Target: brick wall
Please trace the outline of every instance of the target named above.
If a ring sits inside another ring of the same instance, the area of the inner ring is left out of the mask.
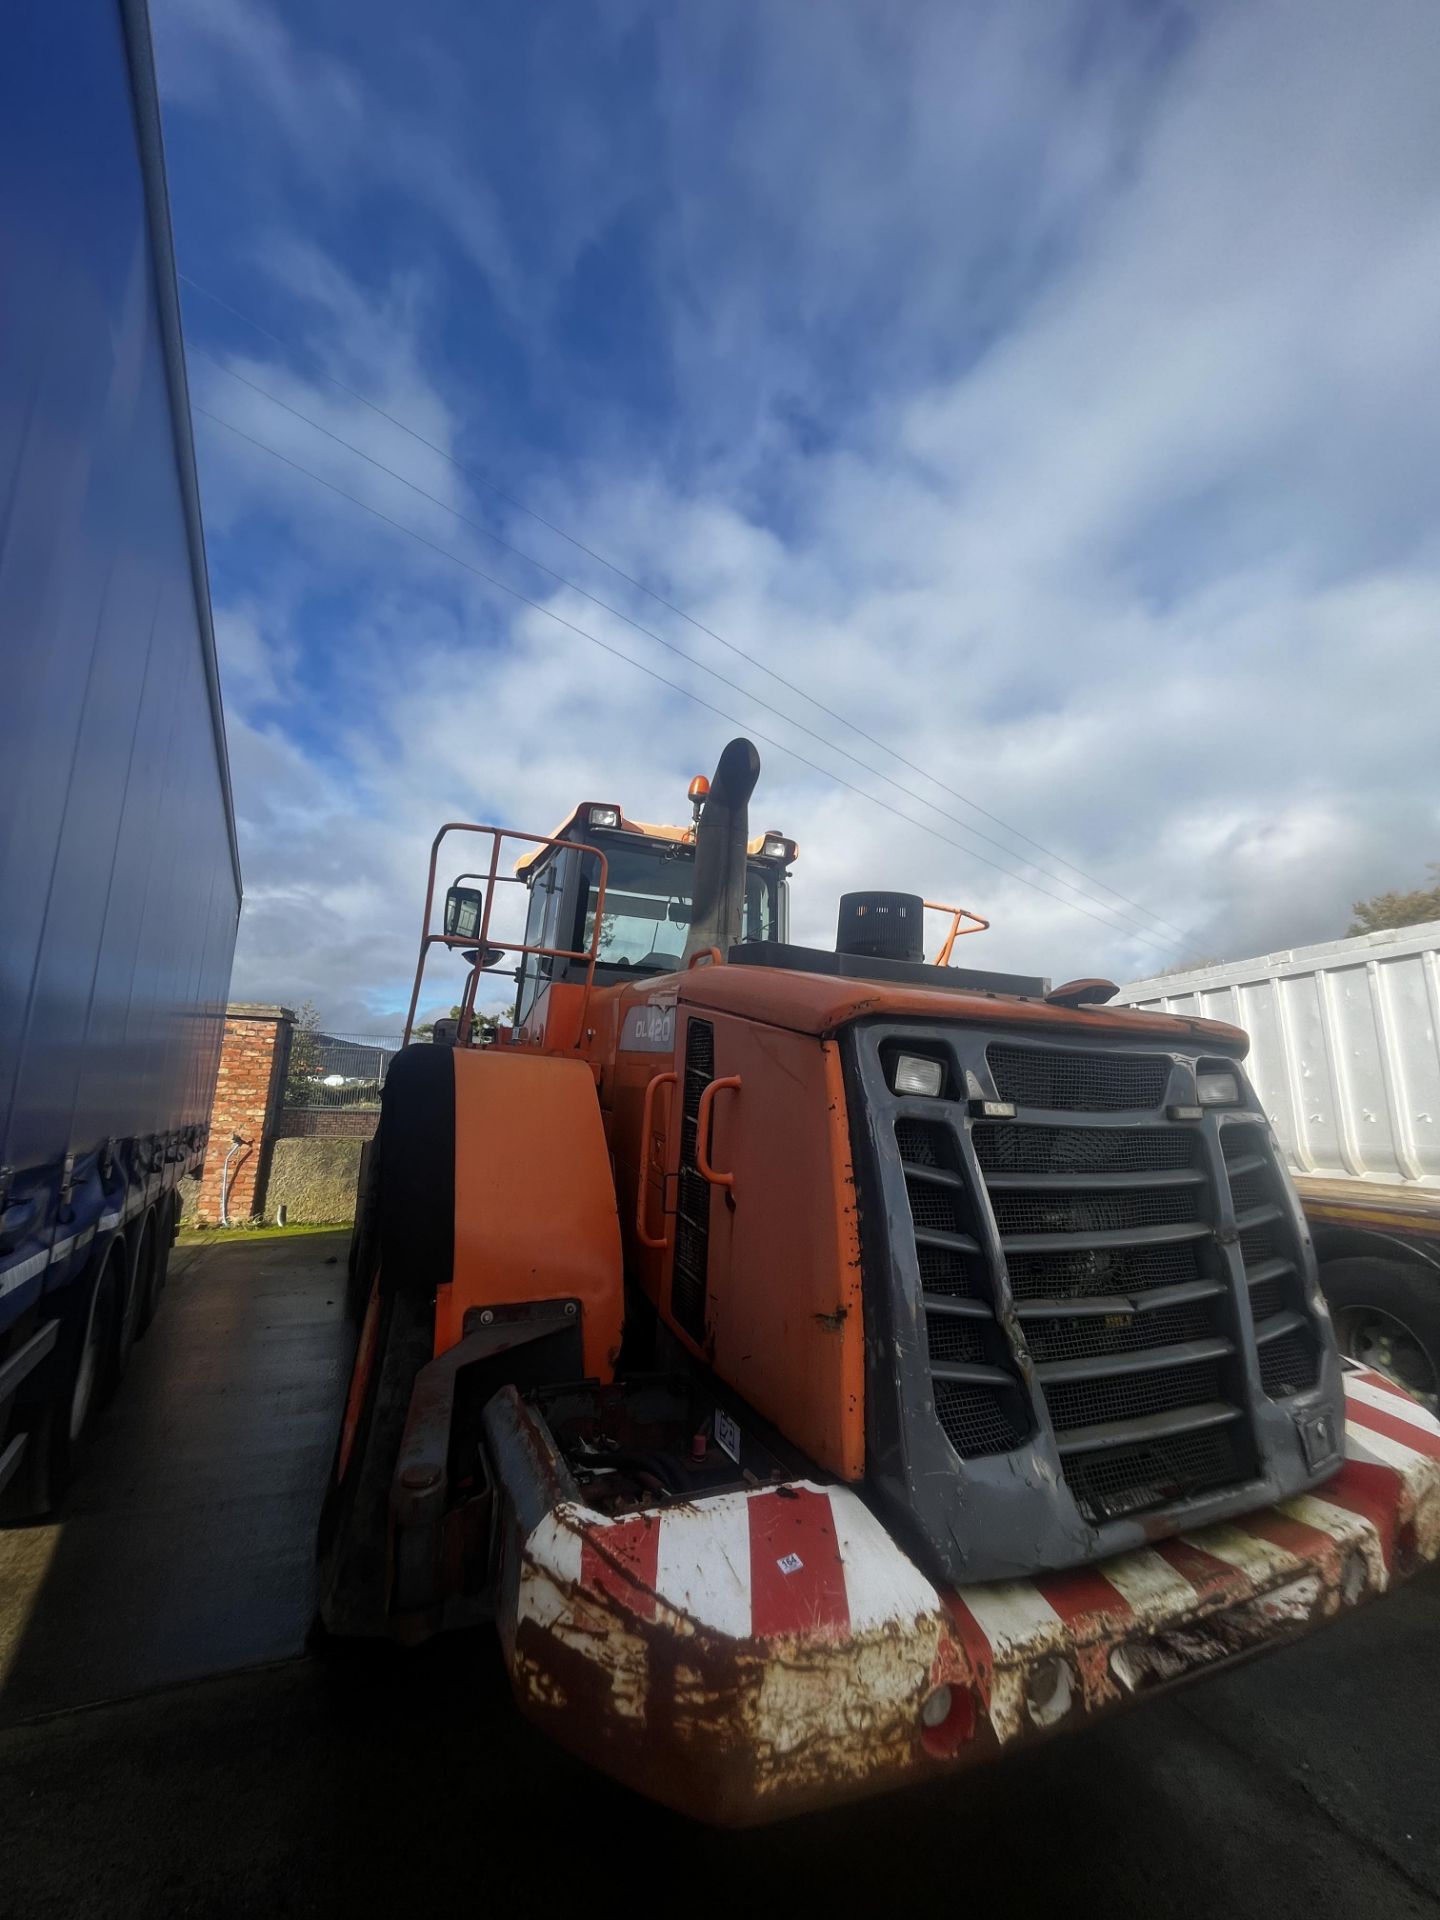
[[[294,1013],[280,1006],[231,1005],[227,1011],[205,1167],[194,1209],[198,1217],[215,1223],[220,1220],[222,1171],[236,1133],[243,1141],[230,1162],[227,1212],[233,1223],[263,1211],[271,1144],[279,1112]]]

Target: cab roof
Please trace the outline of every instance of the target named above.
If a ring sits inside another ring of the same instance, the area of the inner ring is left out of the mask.
[[[627,832],[639,838],[665,843],[695,845],[695,827],[643,822],[629,818],[616,806],[620,826],[594,830],[600,833]],[[573,831],[584,823],[592,807],[613,805],[615,803],[584,801],[554,830],[550,838],[556,840],[574,837]],[[515,863],[515,874],[523,875],[549,855],[552,849],[542,845],[523,855]],[[765,839],[774,835],[777,830],[769,830],[747,841],[747,857],[762,857]]]

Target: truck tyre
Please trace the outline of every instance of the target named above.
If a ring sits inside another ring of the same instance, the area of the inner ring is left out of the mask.
[[[1397,1381],[1434,1410],[1440,1410],[1440,1273],[1427,1265],[1362,1256],[1336,1260],[1321,1267],[1320,1281],[1334,1318],[1338,1342],[1343,1353]]]
[[[118,1337],[125,1279],[126,1253],[123,1241],[115,1239],[102,1262],[78,1288],[74,1311],[65,1317],[54,1356],[56,1362],[45,1401],[36,1411],[23,1470],[27,1476],[24,1504],[29,1513],[41,1516],[53,1510],[72,1482],[83,1456],[100,1402],[106,1367]]]

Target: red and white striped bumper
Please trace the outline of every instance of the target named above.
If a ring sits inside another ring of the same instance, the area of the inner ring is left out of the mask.
[[[516,1694],[523,1708],[566,1746],[650,1796],[713,1824],[749,1824],[893,1786],[945,1766],[973,1762],[1046,1732],[1083,1724],[1140,1693],[1314,1628],[1440,1556],[1440,1424],[1375,1373],[1347,1372],[1347,1463],[1323,1491],[1064,1574],[943,1591],[926,1579],[851,1490],[797,1483],[610,1519],[566,1500],[508,1539],[499,1624]]]

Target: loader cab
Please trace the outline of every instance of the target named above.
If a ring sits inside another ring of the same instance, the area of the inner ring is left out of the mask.
[[[586,804],[559,830],[557,841],[521,867],[530,895],[524,945],[587,952],[594,936],[599,870],[590,847],[604,852],[608,873],[595,974],[595,984],[605,986],[680,970],[691,923],[695,853],[694,831],[673,827],[653,827],[625,820],[618,807]],[[772,832],[752,844],[747,865],[741,944],[782,941],[788,938],[788,864],[795,856],[795,844]],[[581,961],[526,953],[517,979],[516,1030],[524,1030],[549,985],[585,974]]]

